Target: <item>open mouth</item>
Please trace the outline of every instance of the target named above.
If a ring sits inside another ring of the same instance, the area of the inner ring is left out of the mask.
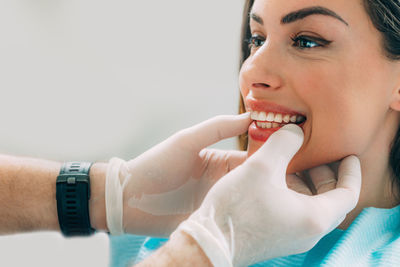
[[[252,111],[251,113],[251,117],[255,122],[257,128],[266,129],[270,129],[283,127],[285,125],[293,123],[298,125],[302,124],[306,121],[306,117],[302,115],[298,114],[297,115],[291,114],[285,114],[269,112],[267,113],[263,111]]]

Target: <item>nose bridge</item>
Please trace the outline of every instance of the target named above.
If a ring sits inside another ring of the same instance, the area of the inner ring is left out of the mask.
[[[268,37],[265,41],[265,43],[260,47],[257,50],[254,54],[253,57],[254,55],[255,60],[261,60],[261,61],[269,58],[273,56],[273,52],[277,52],[275,47],[274,46],[273,40],[271,40],[271,37]]]
[[[280,69],[282,60],[280,50],[271,41],[267,39],[263,46],[259,47],[247,60],[248,67],[246,71],[248,72],[246,76],[250,79],[250,84],[263,84],[268,85],[267,88],[278,88],[281,86],[282,80],[280,76]]]

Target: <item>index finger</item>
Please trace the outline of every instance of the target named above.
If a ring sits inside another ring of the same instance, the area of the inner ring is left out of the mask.
[[[193,126],[182,131],[178,133],[180,141],[182,141],[191,147],[195,151],[199,151],[206,147],[224,139],[232,137],[237,136],[246,132],[251,122],[250,113],[246,113],[239,115],[223,115],[215,117]]]

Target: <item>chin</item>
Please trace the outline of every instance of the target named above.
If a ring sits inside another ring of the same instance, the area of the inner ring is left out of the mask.
[[[321,165],[333,163],[338,161],[349,155],[353,154],[355,153],[325,153],[321,150],[317,150],[317,152],[313,152],[303,147],[297,152],[289,163],[286,173],[291,174],[298,172],[306,171],[307,170]],[[263,142],[259,142],[249,139],[248,152],[249,157],[255,153],[263,144]]]

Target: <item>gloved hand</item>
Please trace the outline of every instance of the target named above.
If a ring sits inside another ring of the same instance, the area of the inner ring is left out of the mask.
[[[298,193],[288,188],[286,181],[286,173],[287,165],[303,143],[303,132],[297,125],[291,124],[284,127],[270,136],[267,142],[243,164],[219,180],[210,190],[199,209],[183,222],[173,234],[183,231],[193,237],[208,257],[213,265],[218,267],[233,266],[245,266],[276,257],[305,252],[312,248],[322,237],[340,224],[346,216],[357,204],[361,185],[361,177],[360,164],[358,158],[354,156],[349,156],[342,161],[339,168],[336,189],[317,195],[310,196]],[[314,174],[324,174],[318,180],[315,176],[311,179],[323,185],[325,173],[322,168],[313,169]],[[297,183],[297,188],[301,189],[303,183]]]
[[[236,116],[219,116],[179,132],[133,160],[126,162],[120,159],[114,158],[109,162],[106,178],[106,211],[107,225],[111,234],[121,234],[125,232],[144,235],[161,236],[169,236],[176,227],[194,211],[199,207],[207,192],[218,179],[243,162],[248,157],[245,151],[226,151],[204,148],[223,139],[236,136],[246,132],[251,121],[249,113]]]

